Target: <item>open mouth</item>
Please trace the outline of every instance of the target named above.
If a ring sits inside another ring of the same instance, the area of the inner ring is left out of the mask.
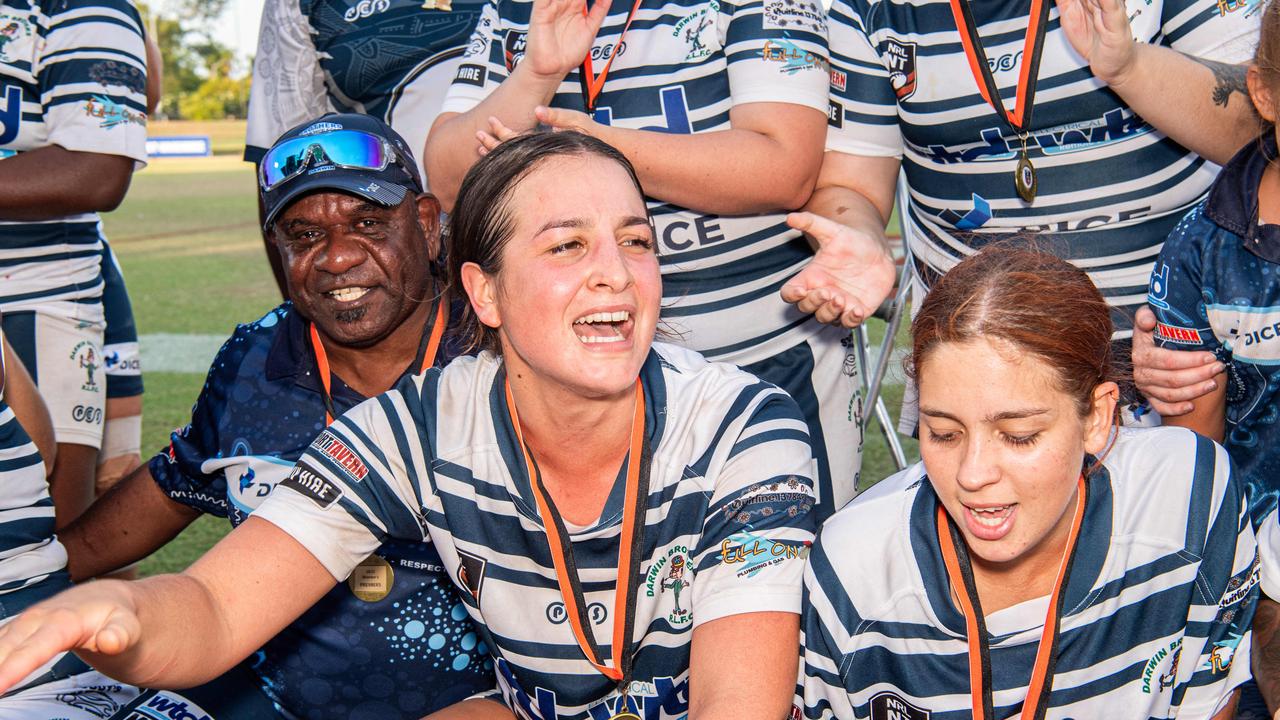
[[[971,533],[979,538],[987,540],[998,540],[1008,533],[1012,526],[1012,520],[1017,507],[1016,503],[1007,505],[978,507],[965,505],[965,516]]]
[[[370,288],[364,287],[353,287],[340,288],[325,292],[326,295],[340,302],[353,302],[365,296],[370,290]]]
[[[594,312],[583,316],[574,321],[573,328],[575,334],[583,344],[591,345],[608,344],[622,342],[628,339],[634,324],[629,311],[620,310],[608,312]]]

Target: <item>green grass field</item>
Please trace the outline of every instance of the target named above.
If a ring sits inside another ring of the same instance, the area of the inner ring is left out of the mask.
[[[251,166],[241,161],[245,125],[239,122],[191,123],[153,123],[152,135],[210,135],[216,156],[209,158],[156,160],[135,175],[128,197],[119,210],[104,216],[105,231],[123,266],[145,350],[157,347],[163,353],[165,345],[147,345],[148,336],[190,335],[220,338],[229,335],[236,324],[256,319],[279,301],[256,226],[255,183]],[[166,446],[170,430],[187,422],[191,407],[202,386],[207,365],[180,368],[183,372],[147,370],[148,354],[143,356],[145,384],[143,446],[144,458]],[[226,532],[227,522],[206,516],[142,564],[144,575],[183,569]],[[874,424],[868,429],[863,470],[864,486],[889,475],[893,468],[880,432]],[[884,392],[895,419],[903,388],[889,385]],[[872,327],[873,339],[883,335],[883,327]],[[908,453],[915,456],[915,444],[909,442]],[[175,345],[181,338],[168,338]]]

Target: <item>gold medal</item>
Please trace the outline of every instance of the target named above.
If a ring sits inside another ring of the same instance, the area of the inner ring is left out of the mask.
[[[1015,187],[1018,195],[1025,203],[1032,203],[1036,197],[1037,189],[1037,179],[1035,169],[1031,162],[1025,149],[1021,153],[1015,169]]]
[[[352,572],[347,582],[350,589],[355,596],[362,601],[371,603],[383,600],[390,594],[394,580],[394,570],[388,561],[374,553],[361,562]]]
[[[609,720],[643,720],[640,716],[628,711],[624,711],[611,716]]]

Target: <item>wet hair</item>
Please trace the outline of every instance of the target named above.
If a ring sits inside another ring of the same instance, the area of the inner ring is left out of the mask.
[[[620,151],[602,141],[581,133],[570,132],[540,132],[523,135],[504,142],[477,162],[466,175],[461,185],[456,204],[449,218],[448,247],[448,282],[455,297],[465,299],[465,291],[461,282],[461,268],[467,262],[475,263],[490,277],[500,273],[503,252],[514,231],[515,223],[508,204],[514,191],[525,178],[543,163],[554,158],[595,156],[618,163],[627,173],[641,199],[644,193],[633,166]],[[485,349],[500,352],[497,332],[480,322],[468,301],[454,332],[466,350]]]
[[[991,245],[952,268],[933,286],[912,323],[912,351],[906,369],[914,379],[931,352],[944,342],[964,343],[980,339],[999,340],[1046,363],[1057,375],[1059,389],[1075,400],[1082,418],[1092,408],[1092,394],[1097,385],[1120,378],[1112,343],[1113,325],[1108,305],[1085,273],[1063,259],[1013,242]]]

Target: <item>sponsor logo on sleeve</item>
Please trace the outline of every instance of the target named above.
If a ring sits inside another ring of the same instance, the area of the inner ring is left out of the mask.
[[[767,29],[782,30],[799,30],[823,35],[827,34],[826,16],[822,7],[807,0],[767,0],[764,5],[763,27]]]
[[[928,720],[931,716],[931,711],[917,706],[907,701],[895,693],[885,691],[877,694],[870,699],[870,716],[872,720]]]
[[[1155,331],[1155,335],[1158,340],[1177,344],[1198,345],[1202,343],[1201,335],[1197,329],[1171,325],[1164,323],[1157,323]]]
[[[199,706],[182,696],[172,691],[147,691],[155,694],[146,698],[145,702],[136,706],[126,720],[212,720],[210,716]]]
[[[784,38],[766,39],[761,50],[761,58],[768,62],[780,63],[779,71],[790,76],[804,71],[818,69],[829,74],[830,68],[828,61],[823,55],[804,49],[791,40]]]
[[[882,53],[882,59],[889,71],[890,82],[899,101],[905,100],[913,95],[917,87],[917,44],[905,42],[889,37],[884,43]]]
[[[504,58],[506,67],[508,72],[512,72],[518,64],[523,58],[527,47],[527,33],[522,31],[512,30],[508,30],[505,35],[504,40]]]
[[[835,91],[842,92],[846,91],[847,87],[847,74],[843,71],[837,70],[833,68],[830,74],[830,88]]]
[[[283,487],[287,487],[309,498],[322,509],[327,509],[343,495],[340,488],[325,478],[314,469],[300,462],[291,472],[287,478],[279,484]]]
[[[844,113],[844,109],[842,104],[834,100],[829,100],[828,117],[828,125],[832,127],[839,128],[843,128]]]
[[[359,456],[337,437],[326,431],[321,433],[310,446],[330,459],[350,477],[357,482],[363,481],[368,475],[368,469]]]
[[[457,82],[477,86],[483,86],[487,78],[487,70],[484,66],[473,64],[463,64],[459,66],[455,80]]]

